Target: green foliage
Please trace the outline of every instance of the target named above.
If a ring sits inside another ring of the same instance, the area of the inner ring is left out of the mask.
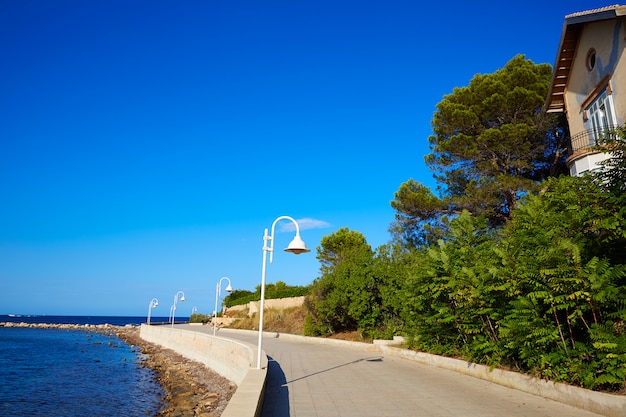
[[[392,227],[395,237],[400,242],[415,246],[434,243],[446,229],[446,219],[468,209],[473,215],[484,215],[493,226],[501,225],[510,220],[512,211],[524,195],[536,191],[538,182],[561,171],[563,165],[564,135],[560,134],[562,117],[541,112],[551,78],[551,67],[547,64],[536,64],[519,54],[494,74],[481,74],[474,76],[467,87],[456,88],[438,104],[432,122],[434,135],[429,137],[431,152],[425,159],[437,180],[440,197],[435,196],[427,187],[412,180],[402,184],[391,203],[396,212],[395,223]]]
[[[343,228],[323,238],[317,250],[317,257],[321,265],[321,276],[314,281],[308,303],[310,317],[307,329],[308,334],[331,334],[337,332],[353,330],[360,328],[373,328],[377,326],[381,317],[380,307],[381,301],[379,281],[372,271],[374,253],[362,234]]]
[[[626,364],[626,352],[623,348],[623,336],[615,332],[603,331],[603,342],[594,341],[599,337],[599,329],[607,329],[606,320],[618,319],[622,325],[624,319],[622,302],[626,284],[626,270],[623,264],[614,263],[604,255],[599,240],[609,232],[601,226],[612,211],[605,194],[587,178],[566,178],[546,182],[542,193],[537,196],[529,196],[526,202],[515,214],[515,219],[506,227],[508,250],[515,254],[518,267],[512,279],[509,291],[511,299],[509,312],[501,323],[501,334],[506,340],[507,354],[516,359],[522,369],[533,371],[546,378],[566,381],[588,387],[616,388],[625,381],[618,377]],[[599,364],[615,365],[601,374],[597,372]]]
[[[609,213],[601,218],[596,224],[591,225],[598,232],[603,252],[612,259],[621,260],[626,259],[626,125],[607,133],[603,143],[599,150],[608,153],[608,159],[602,162],[603,169],[593,174],[593,179],[607,194],[606,201],[603,205]]]
[[[359,330],[367,337],[381,339],[390,339],[405,332],[405,323],[401,318],[402,312],[406,307],[405,293],[404,289],[407,275],[416,267],[416,251],[405,250],[401,247],[397,246],[383,245],[376,250],[371,270],[378,283],[379,300],[377,321],[366,328],[362,326]]]
[[[455,355],[461,355],[472,360],[490,363],[499,362],[501,356],[494,347],[498,343],[499,337],[496,326],[502,314],[497,307],[502,304],[504,296],[503,285],[497,272],[492,244],[491,233],[487,227],[487,220],[483,217],[474,218],[466,210],[456,219],[451,222],[448,239],[422,253],[419,271],[409,277],[407,284],[407,297],[410,301],[404,311],[405,319],[410,320],[414,346],[431,351]]]
[[[250,297],[254,297],[255,293],[247,290],[234,290],[224,298],[223,302],[226,307],[231,307],[237,305],[245,304],[250,301],[244,301]]]
[[[290,286],[282,281],[278,281],[275,283],[266,283],[265,299],[277,299],[304,296],[309,295],[311,290],[310,286]],[[229,296],[224,299],[224,304],[229,307],[246,304],[253,301],[260,301],[260,285],[258,285],[255,292],[243,290],[234,290]]]
[[[626,193],[626,125],[617,128],[613,131],[606,132],[602,143],[597,149],[608,154],[608,159],[602,162],[604,169],[594,174],[599,180],[599,184],[612,193],[618,195],[622,195]]]
[[[411,242],[413,246],[421,246],[435,243],[445,235],[447,215],[456,214],[453,208],[448,209],[444,201],[435,196],[429,188],[418,182],[411,179],[401,185],[390,204],[396,212],[396,221],[391,230],[396,242]]]
[[[200,323],[205,324],[210,322],[211,320],[211,315],[201,314],[195,313],[191,315],[189,319],[189,323]]]
[[[275,299],[292,297],[305,296],[309,294],[311,290],[310,286],[288,286],[285,282],[281,281],[277,281],[276,283],[266,283],[265,294],[265,299]],[[256,294],[258,294],[260,300],[260,295],[261,289],[259,284],[256,289]]]
[[[546,180],[538,194],[528,194],[512,213],[512,219],[503,228],[491,229],[485,216],[474,216],[467,211],[450,221],[442,239],[436,244],[413,251],[392,251],[379,259],[387,263],[402,262],[395,271],[405,278],[395,278],[393,296],[383,298],[380,310],[400,319],[398,328],[408,337],[410,347],[438,354],[460,357],[492,366],[507,366],[548,379],[600,390],[618,390],[623,388],[626,380],[626,269],[623,253],[624,247],[623,199],[587,178],[560,177]]]

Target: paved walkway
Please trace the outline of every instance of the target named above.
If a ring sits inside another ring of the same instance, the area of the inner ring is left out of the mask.
[[[262,417],[396,417],[596,417],[600,415],[557,402],[444,369],[369,351],[366,344],[363,349],[315,344],[284,338],[263,337],[263,348],[269,357],[268,374]],[[247,332],[240,332],[223,329],[217,335],[239,340],[256,345],[258,336]],[[193,331],[209,331],[208,327],[188,326]]]

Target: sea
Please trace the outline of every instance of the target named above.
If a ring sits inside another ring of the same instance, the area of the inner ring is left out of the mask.
[[[154,370],[141,366],[142,352],[136,347],[130,346],[117,337],[86,330],[73,330],[54,328],[0,327],[0,416],[5,417],[23,416],[36,417],[66,416],[71,417],[94,416],[123,416],[127,417],[155,415],[163,409],[165,392],[158,382]],[[0,322],[63,324],[108,324],[120,326],[140,324],[146,322],[146,317],[65,316],[26,316],[0,315]],[[167,322],[167,317],[151,317],[151,323]]]

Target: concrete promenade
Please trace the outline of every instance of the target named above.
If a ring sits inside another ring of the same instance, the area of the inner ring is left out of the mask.
[[[332,341],[311,342],[311,338],[267,333],[264,337],[263,348],[269,359],[263,405],[260,415],[264,417],[326,417],[341,416],[356,417],[405,416],[452,417],[590,417],[607,416],[614,417],[626,415],[626,397],[601,394],[600,399],[586,402],[585,395],[596,395],[584,389],[582,400],[576,400],[578,407],[484,380],[442,367],[406,358],[392,350],[366,344]],[[258,333],[254,332],[223,329],[218,332],[218,336],[256,345]],[[185,329],[200,332],[210,332],[209,326],[181,326]],[[595,412],[585,410],[579,406],[595,410]]]

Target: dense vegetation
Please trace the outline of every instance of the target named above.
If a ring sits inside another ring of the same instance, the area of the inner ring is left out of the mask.
[[[265,299],[276,299],[303,296],[310,294],[310,286],[290,286],[282,281],[278,281],[275,283],[266,283],[265,288]],[[224,304],[228,307],[245,304],[254,301],[259,301],[261,294],[261,287],[259,284],[254,292],[243,290],[235,290],[224,299]]]
[[[313,283],[307,305],[306,333],[314,336],[356,330],[375,338],[404,334],[412,348],[495,366],[508,367],[545,378],[599,390],[618,390],[624,388],[626,373],[626,181],[626,133],[621,128],[605,148],[611,149],[610,169],[584,177],[562,176],[564,122],[541,111],[551,75],[544,65],[538,65],[517,56],[502,69],[493,74],[476,76],[468,88],[456,89],[439,104],[433,122],[435,135],[429,139],[432,153],[426,157],[440,185],[438,197],[413,179],[402,185],[391,205],[396,211],[396,222],[392,226],[394,241],[373,250],[361,233],[343,228],[323,238],[316,252],[321,265],[319,278]]]

